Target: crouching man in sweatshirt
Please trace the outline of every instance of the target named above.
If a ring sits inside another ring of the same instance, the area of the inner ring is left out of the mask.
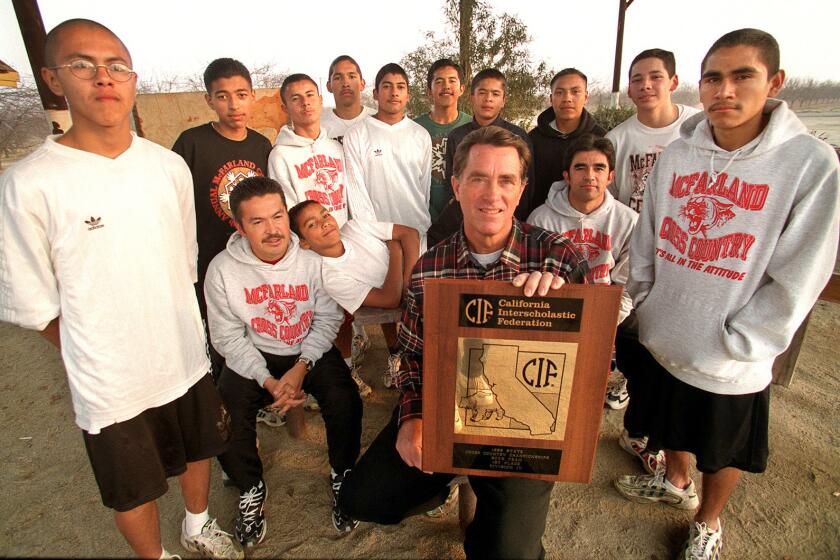
[[[774,358],[784,351],[832,273],[838,244],[838,160],[831,147],[809,135],[806,128],[785,103],[771,98],[782,88],[785,75],[779,68],[779,46],[772,36],[760,30],[744,29],[725,34],[712,45],[702,63],[699,91],[704,113],[689,118],[681,128],[681,137],[664,149],[649,177],[639,220],[631,241],[629,289],[633,295],[640,326],[640,339],[656,360],[650,374],[660,376],[659,419],[651,424],[651,447],[665,449],[666,465],[652,475],[619,477],[614,484],[624,497],[637,502],[661,502],[681,509],[696,510],[681,558],[719,558],[722,530],[719,518],[742,472],[762,473],[767,466],[770,383]],[[691,453],[703,477],[701,501],[689,472]]]
[[[546,202],[533,211],[527,222],[547,230],[557,232],[571,241],[588,261],[592,283],[626,285],[629,269],[629,250],[630,238],[638,216],[628,207],[617,202],[607,189],[615,174],[615,149],[610,141],[590,133],[585,133],[569,146],[563,172],[564,180],[555,182],[550,187]],[[632,311],[632,300],[625,290],[622,297],[618,320],[620,324]]]
[[[239,509],[235,525],[235,536],[248,547],[263,541],[266,531],[263,507],[267,492],[256,444],[256,416],[259,409],[271,403],[283,413],[291,407],[302,404],[306,393],[314,394],[320,404],[325,423],[333,492],[337,494],[345,474],[354,464],[360,449],[362,403],[348,368],[333,344],[344,315],[338,305],[328,296],[322,282],[320,257],[312,252],[300,250],[296,237],[291,234],[285,200],[281,186],[270,178],[254,177],[243,180],[231,195],[230,204],[237,228],[224,250],[210,264],[205,283],[211,343],[227,362],[218,382],[220,393],[231,415],[231,441],[228,451],[218,456],[223,468],[240,491]],[[337,531],[346,532],[355,528],[356,522],[340,513],[334,502],[332,517]]]

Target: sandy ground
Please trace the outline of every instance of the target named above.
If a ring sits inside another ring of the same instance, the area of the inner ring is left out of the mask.
[[[6,428],[2,434],[0,484],[4,496],[0,503],[0,556],[102,557],[129,556],[130,550],[112,524],[111,513],[101,505],[79,432],[74,425],[67,385],[58,354],[34,333],[0,323],[0,371],[4,371],[0,420]],[[773,387],[771,408],[771,458],[765,475],[744,475],[723,516],[725,558],[840,558],[840,343],[840,305],[820,302],[813,315],[792,388]],[[334,558],[463,558],[456,509],[440,519],[416,517],[388,527],[363,524],[349,536],[339,536],[330,525],[330,499],[323,423],[317,414],[307,413],[307,436],[294,441],[284,428],[259,428],[270,496],[267,508],[268,534],[263,544],[248,554],[252,557]],[[623,412],[606,410],[591,484],[556,484],[544,539],[548,558],[671,558],[686,536],[689,514],[660,505],[640,505],[624,501],[610,485],[616,475],[642,471],[635,461],[616,445]],[[374,335],[374,346],[361,374],[376,386],[374,395],[365,405],[363,446],[367,445],[384,425],[397,394],[382,387],[379,373],[386,359],[381,336]],[[160,502],[163,541],[169,550],[188,557],[177,542],[183,510],[176,479],[169,492]],[[229,531],[232,527],[237,492],[221,485],[219,467],[214,464],[210,510]]]

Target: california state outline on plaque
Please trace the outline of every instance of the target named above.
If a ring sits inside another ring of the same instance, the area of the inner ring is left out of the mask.
[[[563,441],[577,349],[577,343],[563,343],[515,340],[459,338],[459,350],[455,402],[455,432],[461,434],[490,435]]]

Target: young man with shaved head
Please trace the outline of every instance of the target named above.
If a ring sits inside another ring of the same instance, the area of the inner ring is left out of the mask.
[[[681,128],[681,136],[660,155],[649,177],[639,220],[631,242],[629,289],[634,299],[640,326],[640,340],[654,357],[649,371],[659,391],[657,417],[650,425],[650,444],[665,449],[666,465],[650,475],[621,477],[613,482],[625,498],[639,502],[658,502],[695,512],[680,559],[718,559],[722,541],[721,515],[743,471],[761,473],[767,468],[770,387],[773,362],[786,348],[832,274],[840,235],[840,166],[833,148],[812,136],[784,102],[771,98],[782,88],[786,74],[779,67],[779,47],[772,35],[757,29],[739,29],[723,36],[712,45],[702,62],[699,90],[704,112],[688,119]],[[701,499],[690,476],[690,455],[703,475]]]
[[[131,133],[130,121],[137,81],[126,46],[108,29],[95,21],[77,19],[64,22],[48,33],[43,78],[52,91],[67,98],[73,124],[66,134],[49,137],[38,150],[0,176],[0,290],[3,294],[0,319],[39,331],[61,350],[76,415],[104,505],[114,510],[116,525],[138,557],[169,558],[161,543],[156,499],[167,491],[167,477],[178,475],[187,512],[181,528],[181,544],[188,550],[217,558],[243,558],[242,549],[208,516],[209,458],[225,450],[229,434],[228,415],[213,384],[195,292],[197,250],[192,185],[189,169],[179,156]]]

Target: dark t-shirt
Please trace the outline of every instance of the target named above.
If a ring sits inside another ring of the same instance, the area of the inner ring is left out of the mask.
[[[224,249],[229,238],[235,227],[229,207],[229,195],[239,181],[247,177],[265,175],[272,146],[268,139],[255,131],[248,129],[246,138],[241,141],[234,141],[224,137],[213,128],[210,122],[184,131],[175,142],[172,149],[184,158],[192,173],[194,188],[198,249],[198,280],[197,289],[202,316],[206,318],[206,309],[203,294],[204,277],[211,260]]]

